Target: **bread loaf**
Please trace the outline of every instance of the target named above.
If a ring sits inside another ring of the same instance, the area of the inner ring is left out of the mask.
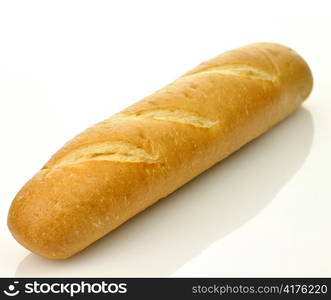
[[[296,110],[312,90],[312,75],[305,61],[294,51],[282,45],[271,43],[256,43],[227,52],[199,65],[170,84],[115,115],[85,130],[63,146],[19,192],[12,203],[8,217],[8,226],[16,240],[31,251],[42,256],[55,259],[64,259],[75,254],[113,230],[127,220],[167,195],[263,133]]]

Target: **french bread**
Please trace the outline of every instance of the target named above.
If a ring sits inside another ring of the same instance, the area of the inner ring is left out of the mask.
[[[57,151],[39,172],[26,183],[13,200],[8,216],[8,227],[17,241],[36,254],[53,259],[65,259],[82,250],[158,200],[165,197],[201,173],[260,135],[295,111],[312,90],[312,74],[306,62],[290,48],[275,43],[255,43],[227,52],[199,65],[160,90],[107,119],[83,131]]]

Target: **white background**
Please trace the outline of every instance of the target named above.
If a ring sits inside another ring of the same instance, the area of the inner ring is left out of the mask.
[[[327,15],[327,1],[167,1],[18,1],[0,1],[0,276],[331,276],[331,217],[331,157],[331,17]],[[17,191],[61,145],[83,129],[105,118],[163,86],[199,63],[231,48],[258,41],[274,41],[288,45],[300,53],[311,66],[315,81],[313,93],[298,112],[263,136],[202,175],[166,199],[155,205],[77,256],[65,261],[51,261],[35,256],[21,246],[13,239],[6,226],[8,208]]]

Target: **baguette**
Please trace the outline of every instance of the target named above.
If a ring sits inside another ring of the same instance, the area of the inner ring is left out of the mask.
[[[165,197],[204,171],[263,133],[296,110],[312,90],[312,74],[306,62],[290,48],[275,43],[256,43],[226,52],[196,67],[165,87],[109,118],[85,130],[63,146],[45,165],[18,193],[12,203],[8,216],[8,227],[17,241],[36,254],[53,259],[65,259],[82,250],[158,200]]]

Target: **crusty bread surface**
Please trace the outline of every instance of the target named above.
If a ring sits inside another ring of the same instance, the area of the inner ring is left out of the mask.
[[[296,110],[312,90],[312,75],[308,66],[298,54],[284,46],[272,43],[256,43],[226,52],[196,67],[165,87],[109,118],[85,130],[63,146],[45,165],[18,193],[12,203],[8,217],[8,227],[17,241],[36,254],[53,259],[64,259],[75,254],[113,230],[127,220],[162,198],[168,195],[199,174],[263,133]]]

